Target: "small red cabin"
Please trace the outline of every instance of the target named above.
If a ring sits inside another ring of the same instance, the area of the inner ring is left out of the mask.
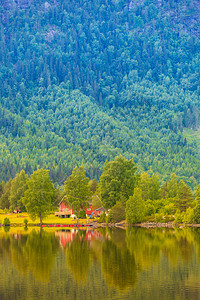
[[[74,214],[74,210],[68,206],[64,204],[63,200],[63,198],[59,204],[59,212],[56,212],[55,214],[56,216],[60,216],[64,218],[65,217],[69,217]],[[96,209],[90,204],[89,205],[85,210],[87,218],[88,217],[93,216],[97,217],[101,215],[106,210],[103,207]]]

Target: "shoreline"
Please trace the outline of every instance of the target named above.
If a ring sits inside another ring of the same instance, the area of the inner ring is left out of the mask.
[[[200,224],[187,224],[179,223],[181,224],[176,224],[172,222],[165,223],[157,222],[159,223],[153,222],[144,222],[136,224],[129,225],[124,221],[123,221],[119,223],[102,223],[94,222],[88,223],[74,224],[65,224],[53,223],[51,224],[47,223],[43,223],[42,226],[44,228],[53,228],[51,227],[58,228],[83,228],[81,227],[88,228],[93,228],[93,229],[110,227],[111,228],[118,228],[125,229],[128,227],[150,228],[173,228],[177,227],[181,228],[190,227],[200,228]],[[12,223],[9,225],[0,224],[0,227],[35,227],[40,227],[40,224],[36,223],[37,224],[32,224],[30,223],[26,226],[22,223]]]

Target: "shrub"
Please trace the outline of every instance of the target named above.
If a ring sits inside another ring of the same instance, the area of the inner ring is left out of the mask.
[[[103,213],[102,213],[98,220],[99,223],[105,223],[106,221],[106,216],[105,212]]]
[[[119,221],[125,220],[126,217],[125,212],[125,206],[123,202],[119,201],[112,207],[112,208],[109,213],[107,222],[114,222],[112,223],[121,222]]]
[[[10,219],[6,217],[6,219],[5,217],[3,223],[4,225],[5,226],[10,226]]]
[[[135,187],[133,196],[129,197],[128,201],[126,203],[126,219],[128,224],[134,224],[142,222],[144,220],[145,212],[145,203],[143,199],[142,198],[142,190],[138,188],[136,188]]]
[[[153,204],[149,203],[147,203],[145,207],[146,212],[146,216],[150,216],[154,214],[155,214],[155,206],[154,208]]]
[[[86,212],[83,210],[81,210],[78,215],[78,218],[82,219],[86,218]]]
[[[174,203],[170,203],[166,205],[165,205],[163,209],[162,210],[165,216],[166,215],[171,215],[175,213],[176,207],[175,209],[175,204]]]
[[[174,223],[178,224],[183,222],[183,220],[185,215],[184,211],[182,214],[179,209],[178,209],[175,214],[175,218]]]
[[[157,223],[162,221],[163,219],[163,217],[161,213],[156,213],[155,216],[155,222]]]
[[[193,216],[192,222],[197,223],[195,224],[199,224],[200,222],[200,204],[198,204],[194,207],[193,211],[193,215],[192,218]]]
[[[24,219],[24,223],[27,228],[28,222],[28,220],[26,219]]]

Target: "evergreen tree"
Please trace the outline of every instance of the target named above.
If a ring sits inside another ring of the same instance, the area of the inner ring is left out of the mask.
[[[178,184],[178,191],[176,203],[176,207],[182,211],[186,211],[187,208],[193,206],[193,197],[191,189],[181,180],[180,181]]]

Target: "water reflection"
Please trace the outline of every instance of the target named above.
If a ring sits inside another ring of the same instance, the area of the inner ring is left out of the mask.
[[[197,299],[200,294],[199,274],[200,266],[200,231],[196,229],[147,229],[129,228],[125,230],[120,230],[107,228],[99,230],[62,230],[49,232],[45,230],[41,233],[36,230],[25,232],[0,232],[0,271],[3,275],[0,279],[0,299],[9,299],[10,295],[6,297],[1,296],[8,292],[10,281],[13,285],[13,292],[19,284],[19,280],[23,284],[22,293],[25,298],[26,292],[30,299],[35,299],[33,294],[37,287],[45,296],[47,300],[49,292],[56,297],[58,289],[60,297],[66,298],[66,293],[70,299],[146,299],[161,299],[169,299],[169,290],[171,299]],[[44,283],[48,285],[49,290],[45,289]]]
[[[2,254],[3,259],[8,258],[21,274],[25,275],[27,272],[31,271],[36,279],[43,281],[48,281],[49,279],[51,270],[53,266],[56,254],[59,248],[59,242],[58,238],[56,238],[54,233],[50,234],[46,232],[37,232],[34,230],[29,234],[15,234],[3,236],[0,240],[0,250]]]

